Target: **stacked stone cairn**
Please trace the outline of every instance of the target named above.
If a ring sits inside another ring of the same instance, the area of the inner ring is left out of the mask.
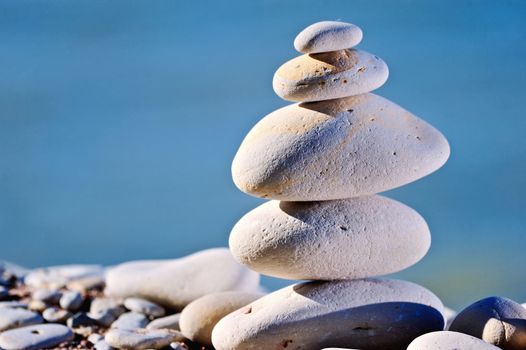
[[[232,167],[233,179],[238,188],[251,195],[272,200],[247,213],[233,228],[229,242],[231,252],[239,262],[260,273],[279,278],[310,281],[289,286],[265,296],[222,319],[213,330],[212,341],[216,349],[321,349],[327,347],[340,347],[360,349],[405,349],[412,340],[423,334],[444,329],[443,304],[433,293],[416,284],[400,280],[373,278],[402,270],[418,262],[430,248],[430,234],[427,224],[417,212],[401,203],[376,194],[410,183],[439,169],[449,157],[449,146],[444,136],[430,125],[392,102],[370,92],[384,84],[388,76],[388,67],[378,56],[352,48],[362,40],[362,30],[353,24],[332,21],[313,24],[302,31],[294,41],[295,49],[304,54],[283,64],[274,75],[273,89],[281,98],[298,103],[286,106],[267,115],[247,135],[236,154]]]

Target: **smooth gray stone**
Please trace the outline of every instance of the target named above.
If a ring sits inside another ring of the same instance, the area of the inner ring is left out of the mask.
[[[111,346],[122,349],[133,349],[137,350],[146,349],[160,349],[171,344],[172,342],[179,341],[184,339],[180,332],[174,330],[162,329],[137,329],[133,330],[117,329],[112,329],[105,335],[105,341]]]
[[[448,331],[439,331],[425,334],[418,337],[412,341],[407,350],[499,350],[499,348],[493,345],[489,344],[478,338],[466,334]]]
[[[79,293],[75,291],[66,291],[61,297],[59,303],[62,308],[71,311],[77,311],[82,305],[84,301],[84,297]]]
[[[43,324],[41,325],[34,325],[7,331],[0,334],[0,348],[7,350],[34,350],[52,347],[66,341],[72,340],[74,336],[70,329],[60,324]]]
[[[177,313],[175,314],[156,319],[152,321],[148,324],[146,328],[149,329],[169,329],[180,330],[179,323],[181,313]]]
[[[43,323],[43,318],[38,314],[34,312],[24,309],[18,308],[2,308],[0,311],[0,332],[14,328]]]
[[[144,314],[148,316],[157,317],[165,316],[165,309],[157,304],[154,303],[142,298],[133,297],[125,298],[124,306],[131,311],[132,311]]]
[[[46,303],[57,304],[61,298],[63,294],[59,291],[54,289],[37,289],[31,295],[32,299],[42,301]]]
[[[148,323],[148,319],[144,314],[133,312],[129,312],[121,315],[116,321],[111,324],[111,328],[130,330],[147,327],[146,326]]]
[[[42,314],[43,318],[48,322],[53,323],[64,323],[71,315],[71,313],[66,310],[61,309],[56,307],[52,307],[45,309]]]
[[[466,334],[479,338],[490,344],[492,344],[506,350],[522,350],[526,349],[526,310],[519,304],[507,298],[501,297],[490,297],[478,301],[464,309],[458,314],[450,325],[449,330]]]

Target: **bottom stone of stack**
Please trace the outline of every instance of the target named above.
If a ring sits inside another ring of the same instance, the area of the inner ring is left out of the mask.
[[[364,350],[377,349],[405,349],[412,340],[423,334],[444,329],[443,305],[435,295],[426,289],[413,283],[398,280],[369,278],[370,279],[299,283],[282,289],[263,297],[223,318],[215,327],[212,334],[212,343],[217,350],[236,349],[289,349],[315,350],[327,347],[339,347],[356,348]]]

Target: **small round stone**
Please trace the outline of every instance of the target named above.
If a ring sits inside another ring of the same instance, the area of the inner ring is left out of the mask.
[[[466,334],[449,331],[438,331],[425,334],[418,337],[412,341],[407,350],[453,350],[457,349],[462,350],[499,350],[500,348],[487,343],[480,339]]]
[[[165,312],[164,308],[154,303],[142,298],[133,297],[125,298],[124,305],[128,310],[144,314],[148,316],[155,317],[155,318],[159,317],[164,316]]]
[[[307,27],[297,35],[294,41],[294,46],[297,51],[308,54],[340,50],[350,48],[360,43],[363,36],[362,30],[357,26],[353,24],[337,21],[322,21],[313,24]]]
[[[194,301],[185,307],[181,313],[180,328],[183,335],[191,340],[203,345],[212,346],[211,336],[212,330],[219,320],[230,313],[242,307],[263,296],[259,293],[235,292],[222,292],[220,293],[215,293],[204,296]]]
[[[177,313],[175,314],[159,318],[152,321],[148,324],[146,328],[151,329],[169,329],[180,330],[179,324],[180,318],[181,313]]]
[[[15,328],[31,325],[43,323],[43,318],[39,314],[25,309],[17,308],[2,308],[0,311],[0,332]]]
[[[42,314],[43,318],[48,322],[53,323],[62,323],[66,321],[71,315],[71,313],[66,310],[60,309],[55,307],[51,307],[46,309],[45,309]]]
[[[174,330],[162,329],[155,330],[147,329],[123,330],[125,329],[113,329],[106,333],[105,340],[110,346],[121,349],[133,349],[137,350],[146,349],[160,349],[164,347],[169,346],[172,342],[181,341],[184,339],[180,332]]]
[[[133,312],[129,312],[121,315],[119,317],[116,321],[111,324],[111,328],[126,329],[131,330],[141,328],[145,328],[148,323],[148,319],[144,314]]]
[[[53,347],[61,343],[72,340],[74,336],[70,329],[60,324],[43,324],[41,325],[34,325],[6,331],[0,334],[0,348],[7,350],[35,350]]]
[[[63,293],[60,299],[59,303],[62,308],[71,311],[75,311],[79,309],[82,305],[84,301],[84,297],[78,292],[74,291],[68,291]]]
[[[526,349],[526,310],[519,304],[509,299],[501,297],[490,297],[478,301],[461,311],[455,318],[448,330],[468,334],[481,339],[488,343],[495,345],[506,350],[520,350]]]

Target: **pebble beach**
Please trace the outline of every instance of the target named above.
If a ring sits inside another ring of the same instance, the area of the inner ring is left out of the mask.
[[[164,260],[131,261],[108,267],[97,265],[69,265],[30,269],[6,262],[0,263],[0,350],[74,349],[214,349],[221,350],[278,349],[445,350],[497,349],[514,350],[526,349],[526,307],[505,297],[492,296],[476,301],[462,310],[449,310],[431,290],[412,282],[383,277],[417,264],[427,253],[431,245],[431,233],[425,219],[413,208],[377,193],[407,185],[436,171],[445,164],[451,152],[446,137],[431,125],[400,106],[372,92],[388,81],[388,66],[379,56],[353,47],[365,39],[362,30],[354,24],[337,21],[321,21],[300,31],[292,44],[300,54],[278,68],[273,79],[273,88],[277,95],[293,103],[267,115],[256,124],[242,142],[232,164],[233,183],[248,195],[268,200],[242,217],[232,229],[227,248],[211,248],[187,256]],[[260,275],[299,281],[276,291],[268,291],[260,285]]]

